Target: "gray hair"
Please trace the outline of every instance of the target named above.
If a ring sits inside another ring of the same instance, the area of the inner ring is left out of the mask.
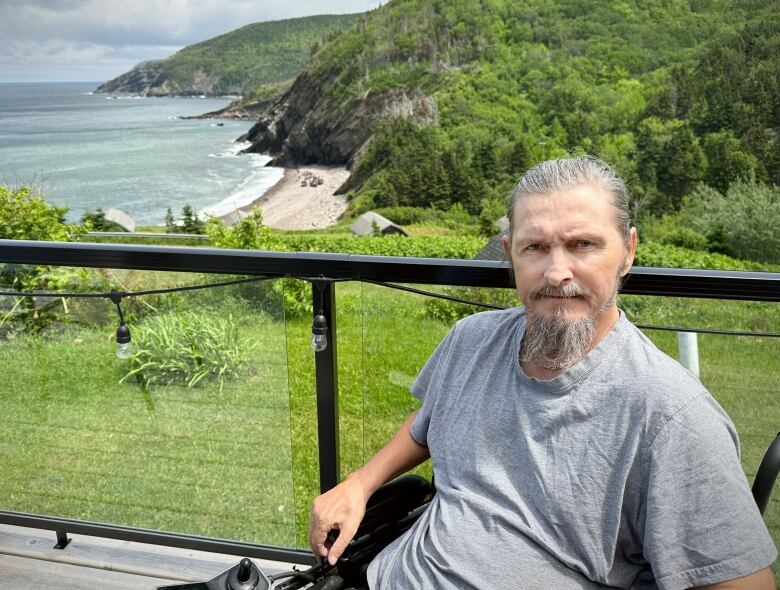
[[[631,225],[627,187],[610,166],[595,156],[571,156],[542,162],[525,172],[510,193],[510,200],[507,214],[510,225],[510,233],[514,228],[514,214],[517,201],[523,196],[534,194],[547,194],[556,191],[583,185],[601,185],[612,197],[618,231],[627,244],[630,240],[630,231]]]

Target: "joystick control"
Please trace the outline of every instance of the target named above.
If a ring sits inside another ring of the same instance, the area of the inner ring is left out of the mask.
[[[251,569],[252,565],[250,559],[245,558],[240,561],[238,572],[237,570],[237,579],[240,583],[244,583],[249,581],[252,572]]]
[[[269,580],[262,573],[249,559],[245,558],[237,565],[228,570],[227,583],[226,590],[270,590],[271,585]]]
[[[208,582],[202,583],[161,586],[155,590],[271,590],[271,582],[255,564],[249,558],[243,558],[240,563],[223,572]]]

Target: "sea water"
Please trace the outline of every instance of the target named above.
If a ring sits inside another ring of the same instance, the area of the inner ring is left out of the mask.
[[[266,167],[271,158],[264,155],[238,153],[248,145],[234,142],[251,127],[251,121],[180,119],[216,110],[228,104],[229,99],[112,96],[92,93],[98,82],[72,83],[0,83],[0,186],[34,186],[50,204],[68,207],[67,220],[76,221],[88,210],[118,208],[132,216],[138,225],[162,225],[167,207],[178,217],[184,205],[189,203],[196,211],[222,215],[249,204],[282,177],[282,169]]]

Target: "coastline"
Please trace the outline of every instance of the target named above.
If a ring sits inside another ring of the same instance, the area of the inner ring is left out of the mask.
[[[248,205],[228,214],[219,217],[227,225],[231,225],[249,214],[255,207],[260,207],[263,213],[264,224],[274,229],[321,229],[334,225],[347,207],[346,196],[333,194],[350,177],[347,168],[313,165],[294,168],[285,168],[281,179]]]

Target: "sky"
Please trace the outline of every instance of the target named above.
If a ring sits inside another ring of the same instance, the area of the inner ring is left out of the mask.
[[[103,81],[111,79],[131,69],[140,62],[168,56],[185,46],[214,37],[250,23],[319,14],[340,14],[362,12],[379,6],[384,0],[48,0],[0,0],[0,82]]]

